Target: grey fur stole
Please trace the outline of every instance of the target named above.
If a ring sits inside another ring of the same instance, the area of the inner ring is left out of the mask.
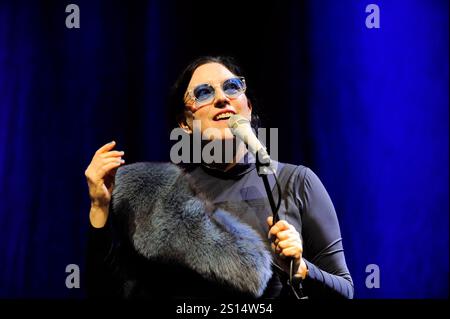
[[[178,263],[191,269],[207,279],[231,286],[240,291],[257,297],[261,296],[272,274],[271,265],[271,255],[258,234],[251,227],[224,211],[215,207],[201,196],[189,180],[189,175],[172,163],[137,163],[121,167],[117,172],[112,200],[113,214],[126,224],[129,237],[137,252],[150,260],[154,260]]]

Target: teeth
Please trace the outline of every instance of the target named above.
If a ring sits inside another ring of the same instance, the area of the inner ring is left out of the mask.
[[[226,113],[222,113],[215,117],[216,120],[221,120],[219,119],[227,118],[231,117],[234,113],[230,112],[224,112]]]

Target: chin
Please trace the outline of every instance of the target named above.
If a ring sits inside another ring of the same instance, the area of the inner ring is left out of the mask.
[[[209,140],[215,140],[219,139],[224,140],[230,140],[234,138],[234,136],[228,126],[223,126],[219,127],[215,126],[216,127],[210,127],[202,132],[203,138]],[[210,136],[213,135],[215,136]]]

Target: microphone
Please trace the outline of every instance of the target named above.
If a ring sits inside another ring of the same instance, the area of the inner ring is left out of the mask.
[[[249,120],[241,115],[235,114],[230,117],[228,121],[228,125],[233,135],[237,137],[244,142],[247,147],[250,153],[255,156],[258,164],[261,165],[260,170],[262,174],[271,174],[275,173],[275,169],[272,164],[270,157],[266,149],[256,136],[253,131]]]
[[[255,156],[257,163],[257,167],[260,166],[258,174],[262,177],[273,215],[273,224],[279,221],[278,211],[281,203],[281,188],[276,175],[276,168],[271,160],[269,155],[266,149],[258,139],[253,131],[249,120],[241,115],[235,114],[230,117],[228,121],[228,125],[233,135],[242,140],[246,145],[248,150]],[[309,299],[303,295],[301,280],[295,284],[299,287],[299,295],[294,287],[294,259],[290,258],[290,263],[289,282],[292,290],[297,299]],[[276,206],[268,180],[268,174],[273,174],[278,191],[279,197],[278,203]]]

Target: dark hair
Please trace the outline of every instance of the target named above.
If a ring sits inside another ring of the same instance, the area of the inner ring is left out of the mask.
[[[169,120],[169,129],[173,129],[174,127],[178,127],[178,125],[185,117],[185,111],[184,96],[189,83],[195,70],[202,65],[210,63],[217,63],[223,65],[230,71],[237,76],[244,76],[242,70],[235,61],[234,58],[226,56],[204,56],[194,60],[185,68],[176,81],[172,88],[170,93],[168,114]],[[251,124],[254,129],[257,130],[260,124],[260,120],[255,110],[256,104],[256,100],[251,89],[247,88],[246,93],[247,98],[252,108],[252,113]]]

